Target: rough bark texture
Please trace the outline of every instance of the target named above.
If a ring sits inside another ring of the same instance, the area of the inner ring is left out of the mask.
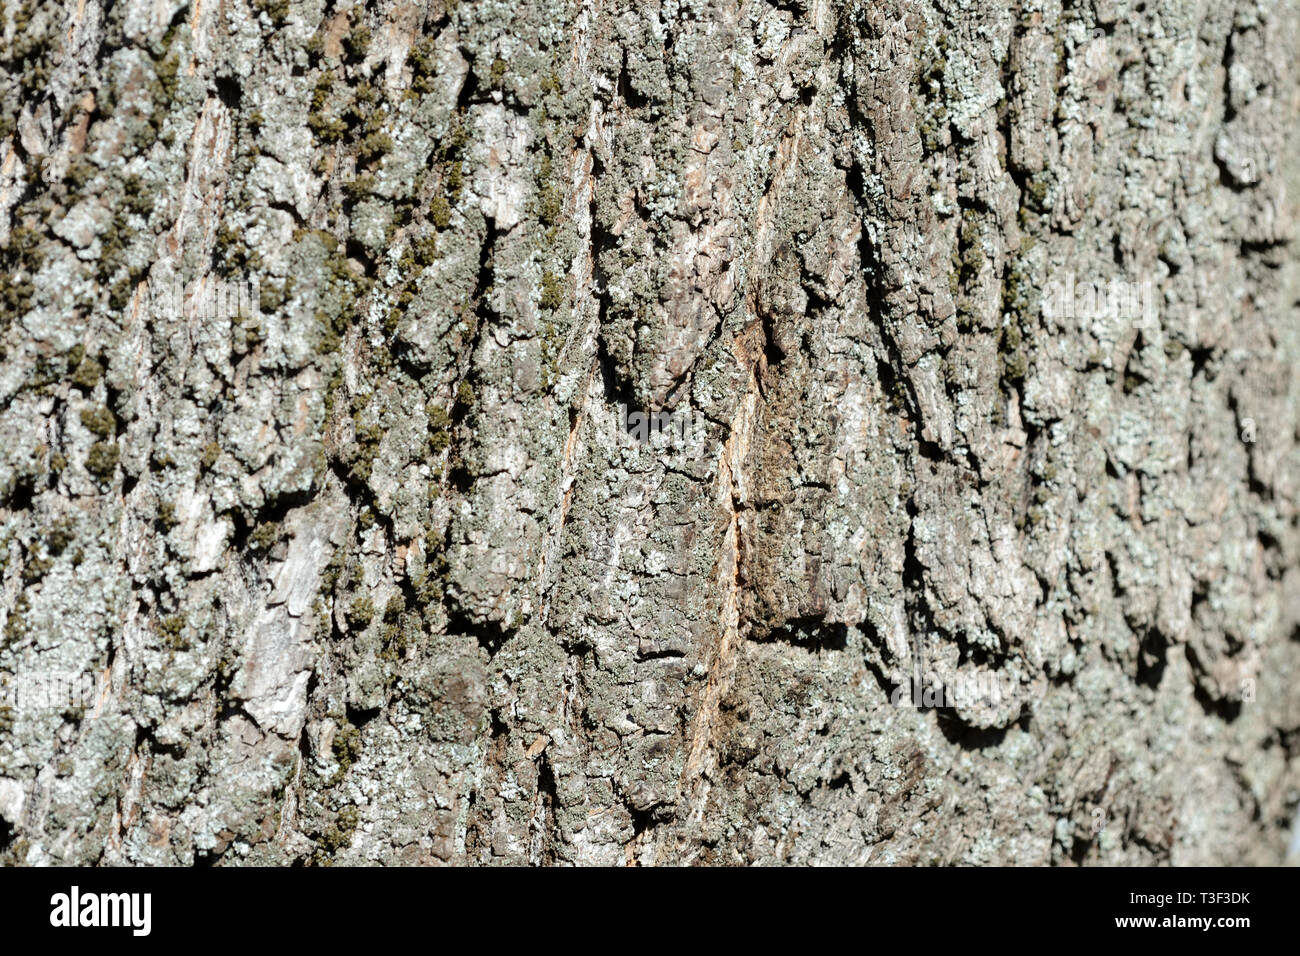
[[[0,681],[0,859],[9,863],[1278,863],[1300,795],[1300,584],[1296,468],[1300,461],[1300,274],[1295,221],[1300,185],[1300,12],[1294,0],[917,0],[513,0],[341,3],[318,0],[5,0],[0,64],[0,548]],[[32,682],[58,672],[98,681],[85,706],[31,703]],[[1092,302],[1088,290],[1117,282],[1148,295],[1152,314]],[[981,687],[934,708],[896,705],[917,679],[928,691]],[[687,424],[638,441],[623,418],[642,411]]]

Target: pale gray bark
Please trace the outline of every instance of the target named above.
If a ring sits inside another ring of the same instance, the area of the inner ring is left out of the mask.
[[[1300,10],[1294,1],[920,0],[379,2],[351,7],[308,0],[208,3],[9,0],[0,63],[0,241],[4,351],[0,369],[0,680],[0,858],[9,863],[1265,863],[1282,861],[1300,790],[1297,488],[1300,298],[1295,219],[1300,186]],[[99,686],[83,704],[35,699],[49,675],[85,675]],[[687,426],[638,443],[621,417],[648,410]],[[895,706],[917,673],[945,707]],[[1134,293],[1113,315],[1087,299],[1094,286]],[[178,284],[224,294],[201,308],[166,294]]]

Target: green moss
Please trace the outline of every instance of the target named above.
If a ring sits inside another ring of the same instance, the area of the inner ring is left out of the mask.
[[[461,160],[454,160],[447,165],[445,182],[448,190],[453,198],[458,199],[463,189],[464,182],[463,167]]]
[[[318,866],[331,866],[331,857],[339,850],[351,844],[360,819],[359,809],[352,805],[346,805],[339,810],[334,822],[325,828],[318,841],[318,848],[311,861]]]
[[[1019,255],[1008,264],[1002,287],[1001,307],[1003,311],[1011,314],[1018,323],[1024,324],[1030,314],[1030,295],[1032,288],[1032,281],[1026,261]]]
[[[924,151],[928,154],[939,151],[943,146],[943,135],[948,126],[949,116],[944,96],[945,79],[948,66],[946,36],[940,36],[934,51],[918,57],[915,79],[917,94],[912,98],[918,121],[918,130]]]
[[[200,459],[200,463],[203,469],[210,470],[216,463],[222,453],[222,447],[215,441],[210,441],[205,445]]]
[[[345,618],[351,631],[363,631],[371,622],[374,616],[374,607],[370,596],[363,595],[352,602],[345,613]]]
[[[15,643],[24,639],[28,631],[27,613],[30,609],[30,598],[28,590],[20,590],[6,621],[5,632],[6,642]]]
[[[331,71],[325,71],[317,79],[313,92],[308,118],[308,125],[317,139],[324,143],[335,143],[341,141],[347,131],[347,125],[341,118],[328,112],[327,107],[335,82],[335,74]]]
[[[369,164],[376,162],[393,149],[393,141],[387,133],[380,131],[375,131],[364,136],[358,144],[357,149],[358,161]]]
[[[426,407],[426,415],[428,419],[430,429],[445,429],[450,427],[451,423],[451,419],[446,410],[441,406],[431,402]]]
[[[982,247],[978,219],[968,211],[963,214],[963,223],[960,235],[961,254],[959,276],[962,283],[969,282],[978,276],[986,260]]]
[[[451,216],[451,207],[445,196],[437,195],[430,200],[428,214],[430,221],[439,229],[444,229],[449,225]]]
[[[0,300],[4,303],[7,313],[11,315],[22,315],[29,311],[35,292],[35,286],[27,277],[16,278],[8,274],[0,275]]]
[[[357,421],[358,415],[354,415],[355,443],[347,460],[349,464],[349,477],[353,482],[364,483],[368,481],[372,473],[374,460],[377,455],[384,430],[377,424],[364,425]]]
[[[411,89],[420,94],[432,92],[435,88],[434,80],[437,72],[437,54],[436,39],[431,36],[425,36],[416,41],[410,49],[407,62],[412,72]]]
[[[179,57],[176,53],[154,63],[156,82],[155,94],[160,94],[155,96],[155,110],[171,102],[175,96],[179,85]]]
[[[423,238],[414,240],[399,262],[400,269],[405,273],[409,273],[432,264],[437,259],[437,243],[436,234],[431,234]]]
[[[464,170],[460,160],[464,160],[465,147],[469,146],[469,130],[465,129],[464,118],[456,115],[455,124],[438,145],[439,159],[442,165],[443,183],[452,200],[460,199],[460,191],[464,186]]]
[[[437,257],[437,246],[436,233],[414,241],[413,248],[416,260],[421,266],[427,266],[433,263]]]
[[[99,262],[101,278],[107,279],[129,265],[128,250],[135,233],[128,225],[123,211],[119,209],[115,213],[111,222],[100,237],[101,247]]]
[[[359,60],[364,59],[369,50],[372,39],[372,32],[363,25],[356,28],[344,37],[342,43],[347,53],[351,58]]]
[[[383,324],[383,328],[385,335],[391,339],[397,332],[400,326],[402,315],[401,309],[393,308],[387,313]]]
[[[252,7],[260,13],[265,13],[274,26],[282,26],[287,23],[291,7],[288,0],[252,0]]]
[[[184,640],[183,634],[186,622],[184,616],[178,614],[167,617],[158,623],[158,630],[167,646],[178,651],[186,649],[189,643]]]
[[[100,438],[107,438],[115,434],[117,425],[116,418],[106,406],[96,405],[82,410],[80,414],[81,423],[94,434]]]
[[[336,779],[341,778],[360,755],[362,750],[361,734],[358,728],[349,723],[344,722],[335,733],[331,748],[331,752],[339,766],[339,772]]]
[[[415,591],[417,602],[424,607],[436,607],[442,600],[444,593],[444,582],[449,571],[449,566],[443,553],[435,553],[428,558],[424,570],[411,575],[411,584]],[[430,484],[431,499],[438,490],[436,485]]]
[[[63,553],[74,538],[74,531],[72,523],[69,519],[65,518],[57,521],[45,538],[45,545],[47,553],[57,557]]]
[[[447,449],[451,443],[451,434],[452,420],[444,408],[431,402],[426,407],[426,414],[428,421],[428,445],[431,455],[437,456]]]
[[[309,112],[317,113],[323,110],[327,104],[333,89],[335,78],[333,71],[325,70],[317,78],[313,88],[313,92]]]
[[[1028,363],[1024,352],[1020,329],[1017,323],[1013,321],[1004,325],[999,342],[999,357],[1003,382],[1010,384],[1023,382],[1028,370]]]
[[[280,530],[278,524],[271,522],[261,522],[249,536],[249,547],[256,551],[268,551],[279,539]]]
[[[291,295],[296,284],[294,277],[290,276],[282,282],[276,282],[265,280],[259,283],[258,290],[260,311],[264,314],[272,314],[278,311]]]
[[[77,366],[72,376],[71,381],[74,386],[84,391],[92,391],[102,378],[104,370],[102,365],[95,358],[85,358]]]
[[[28,586],[38,583],[50,570],[53,566],[54,561],[47,557],[31,554],[23,567],[22,577],[23,583]]]
[[[346,561],[346,553],[341,547],[333,554],[322,575],[320,594],[327,597],[332,594],[342,574]]]
[[[373,174],[365,173],[348,181],[344,186],[344,192],[350,201],[357,202],[369,195],[374,191],[375,180]]]
[[[1033,211],[1044,212],[1047,208],[1047,199],[1049,187],[1048,178],[1049,173],[1045,170],[1030,177],[1025,186],[1024,193],[1027,204]]]
[[[406,627],[401,623],[394,622],[384,625],[381,634],[383,646],[379,656],[383,659],[394,663],[403,659],[411,645],[408,639]]]
[[[214,252],[220,271],[225,275],[242,274],[248,270],[250,262],[250,253],[243,240],[243,231],[235,226],[223,223],[217,231],[214,241]]]
[[[405,614],[406,610],[405,600],[399,595],[394,595],[387,602],[382,616],[383,624],[381,635],[383,646],[380,655],[383,659],[393,662],[400,660],[405,656],[409,646],[406,623],[410,616]]]
[[[540,386],[544,390],[549,390],[554,383],[559,380],[559,356],[563,346],[563,335],[554,323],[546,322],[543,326],[541,341],[542,363]]]
[[[542,308],[557,310],[562,306],[565,300],[565,289],[563,281],[553,273],[548,270],[543,272],[541,283],[541,293],[539,299],[539,304]]]
[[[69,163],[65,177],[65,181],[75,190],[82,190],[93,178],[97,172],[95,165],[86,156],[78,156]]]
[[[115,443],[104,441],[98,441],[91,446],[85,461],[85,466],[90,473],[102,482],[108,482],[114,475],[120,459],[120,451]]]
[[[35,295],[34,277],[43,264],[44,257],[40,249],[41,235],[37,230],[26,225],[19,225],[11,229],[8,247],[3,250],[5,268],[0,271],[0,299],[9,315],[20,315],[29,311]]]

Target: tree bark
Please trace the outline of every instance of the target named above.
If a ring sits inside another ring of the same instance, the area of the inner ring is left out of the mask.
[[[523,0],[160,2],[12,0],[4,7],[0,132],[0,443],[0,861],[31,864],[626,863],[1181,864],[1282,862],[1300,794],[1300,630],[1296,466],[1300,448],[1300,272],[1294,225],[1300,186],[1300,9],[1294,1],[980,0]]]

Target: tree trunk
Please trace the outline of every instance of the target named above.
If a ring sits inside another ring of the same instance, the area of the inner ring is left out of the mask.
[[[1300,791],[1300,583],[1296,469],[1300,452],[1300,265],[1294,237],[1300,178],[1300,10],[1295,0],[1161,4],[1124,0],[805,0],[413,2],[9,0],[3,15],[0,216],[3,298],[0,453],[0,860],[10,863],[1273,863],[1283,861]]]

